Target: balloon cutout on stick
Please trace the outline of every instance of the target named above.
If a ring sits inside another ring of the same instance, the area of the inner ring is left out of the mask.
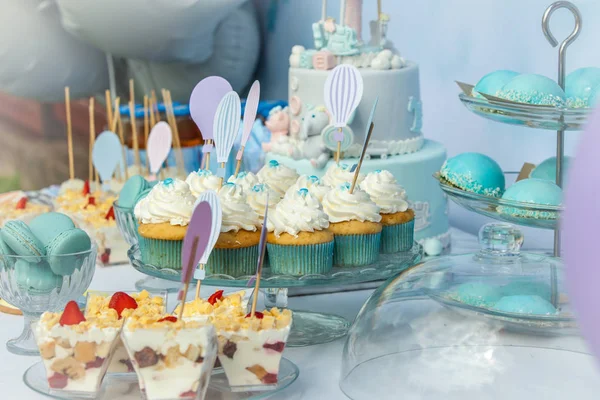
[[[346,126],[348,121],[358,106],[362,98],[363,92],[363,81],[358,69],[350,65],[342,64],[334,68],[329,74],[325,82],[324,93],[325,105],[332,118],[332,125],[339,130],[335,136],[337,143],[336,162],[339,164],[341,148],[341,143],[343,140],[343,133],[342,128]]]
[[[200,202],[195,207],[190,220],[186,234],[183,241],[182,252],[182,262],[181,281],[184,286],[178,296],[178,300],[182,301],[182,305],[179,312],[179,319],[183,318],[182,317],[190,281],[193,275],[194,269],[205,251],[209,241],[212,222],[212,211],[209,202]]]
[[[597,152],[600,147],[600,109],[596,109],[587,126],[581,138],[576,156],[569,171],[567,190],[565,194],[565,211],[562,219],[564,251],[566,266],[567,287],[570,300],[574,307],[583,336],[588,340],[592,351],[596,357],[600,357],[600,310],[598,306],[600,302],[600,291],[597,286],[600,281],[600,269],[597,265],[597,236],[594,228],[600,223],[600,208],[597,201],[600,196],[600,169],[592,167],[597,164]]]
[[[210,152],[212,151],[214,135],[213,132],[213,124],[215,113],[222,98],[229,92],[233,90],[229,82],[224,78],[217,76],[210,76],[200,81],[194,88],[190,97],[189,104],[190,114],[193,120],[200,130],[205,143],[202,150],[205,155],[203,162],[203,168],[210,169]]]
[[[238,152],[236,157],[237,161],[234,175],[237,177],[240,169],[242,159],[246,144],[248,140],[253,126],[256,119],[260,95],[260,84],[258,80],[255,80],[249,92],[246,102],[243,120],[243,131],[240,150]]]
[[[352,184],[350,190],[351,195],[354,190],[360,171],[369,143],[372,133],[374,126],[373,120],[375,111],[378,103],[378,97],[376,97],[375,101],[372,108],[368,121],[367,126],[367,131],[365,134],[365,138],[362,149],[360,158],[358,163],[355,169]]]
[[[92,153],[92,157],[93,163],[103,183],[105,183],[111,179],[115,170],[120,163],[121,159],[121,143],[119,137],[114,132],[108,131],[104,131],[96,138]]]
[[[219,105],[215,114],[213,129],[215,146],[219,168],[217,174],[221,179],[221,183],[225,175],[225,166],[238,133],[240,125],[241,107],[240,98],[236,92],[232,91],[224,96]]]
[[[196,202],[196,204],[203,202],[208,203],[211,207],[212,214],[211,219],[212,223],[210,228],[209,239],[207,246],[199,261],[199,268],[194,271],[194,277],[197,281],[195,299],[199,297],[201,282],[205,277],[205,272],[204,267],[206,264],[220,234],[222,222],[222,211],[219,197],[217,193],[209,190],[201,193]]]
[[[149,135],[147,146],[147,155],[150,166],[151,180],[155,180],[158,173],[165,160],[166,160],[170,152],[172,144],[172,132],[168,123],[161,121],[156,124],[152,129]]]
[[[259,254],[257,262],[257,271],[255,276],[250,280],[248,284],[250,286],[254,280],[255,282],[255,286],[253,294],[253,299],[252,303],[250,316],[254,317],[256,309],[257,302],[260,284],[260,280],[262,275],[262,271],[264,260],[264,256],[266,252],[266,247],[268,228],[267,229],[268,213],[269,195],[267,191],[267,197],[266,201],[265,212],[261,233],[259,244]]]

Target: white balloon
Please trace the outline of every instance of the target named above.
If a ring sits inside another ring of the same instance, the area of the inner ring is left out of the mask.
[[[66,32],[61,25],[59,12],[53,2],[45,0],[3,1],[0,17],[0,91],[22,97],[32,98],[42,101],[56,102],[64,100],[64,86],[70,86],[72,98],[85,97],[103,90],[108,87],[108,76],[105,56],[101,51],[86,44]]]

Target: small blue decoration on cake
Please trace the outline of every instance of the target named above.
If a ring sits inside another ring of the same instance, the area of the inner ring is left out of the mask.
[[[212,175],[212,172],[209,170],[204,169],[200,169],[195,173],[199,176],[203,176]]]
[[[442,167],[441,171],[441,177],[451,184],[463,190],[479,194],[495,197],[499,197],[503,194],[505,187],[505,179],[501,168],[494,160],[487,156],[479,153],[473,153],[469,152],[460,154],[447,160]]]
[[[298,193],[303,196],[306,196],[309,192],[307,188],[302,188],[298,190]]]
[[[547,180],[552,182],[556,182],[556,157],[550,157],[542,162],[534,168],[531,172],[529,176],[531,178],[542,179]],[[563,180],[564,182],[564,177],[568,176],[568,171],[570,167],[571,157],[564,156],[563,159],[562,169],[563,173]]]
[[[300,68],[307,69],[313,69],[313,60],[312,62],[313,57],[316,52],[316,50],[312,49],[308,49],[306,50],[300,54]]]
[[[542,75],[534,74],[523,74],[515,77],[508,82],[497,94],[498,97],[515,102],[538,105],[548,105],[557,107],[565,105],[566,97],[564,92],[558,84],[553,80]]]
[[[490,285],[480,282],[469,282],[460,285],[454,291],[450,293],[449,297],[462,303],[477,307],[490,308],[500,300],[502,296],[501,292],[496,288]]]
[[[270,160],[272,161],[269,161],[269,166],[273,168],[278,167],[279,165],[278,161],[274,160]]]
[[[266,185],[264,184],[257,184],[253,186],[252,189],[253,192],[262,192],[266,190]]]
[[[496,96],[498,91],[502,89],[507,83],[515,77],[519,75],[517,72],[508,70],[499,70],[489,73],[479,80],[472,92],[472,96],[480,98],[485,98],[479,93],[483,93],[489,95]]]
[[[562,189],[554,183],[548,180],[529,178],[517,182],[508,188],[503,195],[501,199],[533,204],[542,205],[558,206],[562,204]],[[498,206],[498,212],[510,215],[529,218],[542,219],[554,219],[558,218],[557,212],[551,211],[528,210],[507,206]]]
[[[344,190],[348,190],[349,191],[351,187],[350,183],[346,182],[341,185],[340,184],[340,189]]]
[[[556,308],[546,300],[536,295],[514,295],[512,296],[506,296],[501,298],[493,307],[493,309],[504,312],[518,314],[541,315],[553,315],[557,313]]]
[[[172,182],[174,182],[172,178],[166,178],[165,180],[164,178],[163,184],[166,185],[170,185],[174,183]]]
[[[413,113],[413,122],[410,131],[414,133],[420,133],[422,128],[423,123],[422,118],[423,114],[422,113],[422,104],[421,100],[411,96],[409,100],[408,109],[409,112]]]
[[[569,106],[575,108],[588,106],[588,102],[593,90],[600,85],[600,68],[595,67],[579,68],[567,75],[565,82],[565,92]]]

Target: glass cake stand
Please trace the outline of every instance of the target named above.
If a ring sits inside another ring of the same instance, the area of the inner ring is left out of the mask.
[[[340,286],[388,279],[394,276],[419,262],[423,255],[422,247],[416,242],[412,249],[406,252],[390,254],[381,254],[378,262],[362,267],[348,268],[334,267],[328,274],[318,274],[301,276],[277,275],[272,274],[268,265],[265,266],[261,280],[261,288],[266,292],[265,303],[266,307],[287,307],[288,301],[287,289],[297,287],[332,286]],[[294,310],[293,325],[287,345],[293,347],[305,346],[330,342],[346,335],[350,325],[348,320],[338,315],[302,310]],[[181,277],[180,271],[171,269],[162,269],[142,262],[139,247],[135,244],[128,253],[131,263],[135,269],[142,273],[165,281],[176,282],[178,288]],[[209,286],[224,287],[247,288],[251,276],[235,277],[219,274],[207,274],[202,283]]]
[[[233,392],[229,386],[223,369],[214,369],[205,398],[207,400],[245,400],[250,399],[254,400],[267,398],[289,387],[299,377],[299,369],[295,364],[286,358],[282,358],[278,378],[277,386],[267,391],[253,391]],[[136,374],[118,375],[107,375],[104,378],[101,389],[95,400],[141,400],[147,398],[140,392]],[[55,392],[51,392],[48,386],[44,364],[40,361],[26,370],[23,376],[23,380],[27,387],[40,394],[56,399],[75,400],[81,398]]]
[[[524,226],[553,230],[557,228],[560,216],[565,207],[559,206],[543,205],[513,201],[493,197],[470,192],[458,188],[448,183],[440,177],[439,173],[435,173],[434,177],[439,183],[441,189],[456,203],[466,209],[497,220]]]

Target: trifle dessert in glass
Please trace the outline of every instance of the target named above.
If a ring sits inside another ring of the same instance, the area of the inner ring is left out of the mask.
[[[225,295],[223,290],[218,290],[206,299],[199,297],[191,301],[186,302],[184,309],[182,318],[186,321],[210,322],[211,317],[228,313],[232,313],[236,315],[242,314],[245,315],[248,304],[248,298],[245,291],[239,291]],[[182,304],[178,304],[172,315],[178,316]]]

